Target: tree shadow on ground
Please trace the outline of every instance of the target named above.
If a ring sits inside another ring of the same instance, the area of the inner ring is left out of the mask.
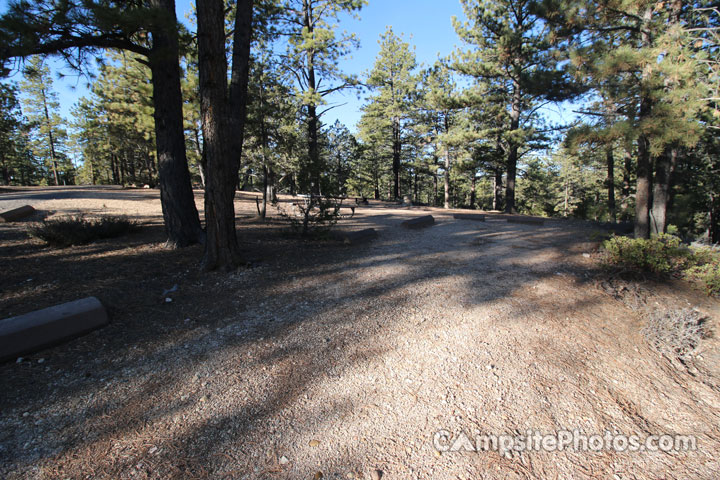
[[[346,228],[374,227],[382,232],[377,241],[352,248],[331,242],[298,242],[281,235],[279,225],[244,222],[238,232],[247,255],[264,258],[257,267],[228,274],[202,274],[196,269],[201,249],[165,250],[158,245],[163,235],[156,225],[137,238],[119,239],[59,253],[33,245],[24,247],[19,256],[5,255],[3,271],[15,272],[2,282],[3,308],[10,301],[13,312],[31,304],[38,308],[88,295],[97,295],[110,310],[112,325],[69,343],[31,356],[23,362],[0,365],[1,387],[0,473],[39,471],[48,478],[75,473],[115,477],[132,473],[140,478],[239,477],[251,474],[260,479],[281,471],[279,445],[304,437],[301,425],[294,432],[278,431],[272,420],[280,411],[301,405],[326,380],[344,377],[346,371],[395,353],[381,340],[393,335],[395,326],[384,313],[412,309],[418,295],[434,295],[472,307],[492,303],[528,288],[539,280],[562,274],[577,276],[578,288],[593,275],[589,269],[566,260],[569,252],[588,248],[587,232],[550,224],[541,227],[511,225],[495,219],[481,225],[471,221],[455,221],[439,212],[436,226],[420,231],[405,231],[398,224],[409,214],[370,210],[346,223]],[[334,403],[307,411],[306,423],[317,429],[357,410],[349,393],[336,395]],[[28,270],[46,282],[44,290],[19,288]],[[454,276],[462,278],[463,290],[444,291],[443,283]],[[361,468],[348,452],[336,452],[334,461]],[[262,457],[251,442],[266,442]],[[568,304],[565,313],[588,305]],[[162,292],[176,285],[178,291],[163,297]]]

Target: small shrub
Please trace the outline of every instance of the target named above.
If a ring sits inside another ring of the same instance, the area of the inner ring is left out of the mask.
[[[614,236],[603,243],[605,254],[604,262],[608,267],[624,269],[633,272],[645,272],[659,274],[668,274],[680,271],[688,262],[692,254],[689,249],[682,245],[680,238],[667,234],[661,234],[648,239],[636,239],[619,236]]]
[[[704,287],[709,295],[720,295],[720,252],[709,248],[695,248],[693,251],[693,264],[686,269],[685,274],[687,279],[701,283]]]
[[[137,229],[136,223],[121,216],[104,216],[93,218],[87,218],[83,216],[69,216],[47,220],[35,225],[28,230],[29,235],[47,242],[50,246],[63,248],[69,246],[86,244],[96,240],[121,236]]]
[[[686,360],[702,339],[708,337],[710,333],[706,325],[706,319],[695,309],[680,309],[665,311],[655,312],[650,318],[643,332],[647,341],[655,350],[672,358]]]

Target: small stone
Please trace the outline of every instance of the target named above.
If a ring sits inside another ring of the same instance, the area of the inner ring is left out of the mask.
[[[589,258],[592,256],[588,253],[584,253],[581,255],[585,258]]]
[[[166,303],[171,303],[173,301],[172,298],[168,297],[166,297],[165,300]]]
[[[319,480],[325,477],[321,471],[318,471],[314,474],[313,479],[315,480]]]
[[[40,358],[37,363],[40,364],[44,363],[45,361],[45,359],[44,358]]]
[[[284,465],[289,463],[289,459],[287,457],[283,456],[279,458],[279,464]]]
[[[346,474],[346,478],[350,479],[354,479],[355,478],[355,474],[351,472],[350,472]]]
[[[377,469],[376,469],[372,471],[370,476],[372,480],[381,480],[383,473],[381,470]]]
[[[310,447],[316,447],[320,445],[320,441],[314,439],[310,441],[309,444]]]
[[[18,357],[16,361],[16,363],[20,364],[21,363],[23,362],[24,358],[22,357]]]
[[[24,417],[28,417],[30,415],[29,412],[25,412],[21,415]]]
[[[156,446],[152,446],[148,451],[148,453],[152,455],[153,454],[156,452],[157,452],[158,448]]]

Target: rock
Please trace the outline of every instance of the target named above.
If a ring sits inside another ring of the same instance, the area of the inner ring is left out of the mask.
[[[372,480],[379,480],[383,477],[383,473],[381,470],[377,469],[374,470],[370,472],[372,473],[370,475]]]
[[[170,303],[174,300],[172,298],[168,297],[165,298],[165,303]]]
[[[320,441],[313,439],[314,440],[310,440],[309,445],[311,447],[316,447],[320,445]]]
[[[283,456],[279,458],[279,464],[284,465],[288,464],[289,463],[289,459],[287,457]]]
[[[404,221],[401,224],[402,227],[410,229],[415,229],[424,228],[432,225],[435,223],[433,215],[427,215],[425,216],[419,217],[412,219]]]

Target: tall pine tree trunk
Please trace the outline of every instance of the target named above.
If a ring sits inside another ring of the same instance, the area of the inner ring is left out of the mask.
[[[652,207],[650,216],[651,220],[651,233],[656,234],[665,233],[667,228],[667,208],[670,200],[672,175],[675,169],[677,162],[678,152],[677,148],[671,148],[667,150],[656,160],[655,173],[653,184]]]
[[[651,165],[649,147],[649,142],[645,135],[641,135],[638,139],[638,151],[637,172],[635,216],[634,234],[636,238],[649,238],[650,233],[649,218],[649,213],[651,197],[651,186],[652,182],[651,173]]]
[[[55,147],[55,143],[53,135],[52,126],[50,119],[46,96],[44,87],[41,90],[44,112],[45,119],[48,131],[48,140],[50,149],[51,157],[51,165],[54,177],[55,186],[59,186],[58,165]]]
[[[614,167],[614,158],[612,145],[606,146],[606,160],[607,170],[606,185],[608,198],[607,203],[609,215],[612,222],[616,222],[617,218],[616,209],[615,190]]]
[[[399,120],[396,116],[392,120],[392,150],[393,156],[392,160],[393,176],[393,189],[392,194],[394,199],[396,200],[400,198],[400,163],[401,155],[400,132]]]
[[[231,81],[228,91],[227,76],[227,64],[225,54],[224,6],[223,0],[199,0],[197,7],[200,100],[207,164],[205,198],[205,212],[207,236],[203,266],[205,270],[220,269],[229,270],[237,266],[241,259],[235,224],[234,199],[241,157],[246,108],[252,11],[252,0],[239,0],[237,5],[233,43]]]
[[[322,168],[320,164],[320,156],[318,138],[318,132],[320,125],[316,104],[311,100],[307,106],[308,146],[308,155],[309,159],[308,172],[309,180],[311,184],[311,194],[320,194],[320,180]],[[317,86],[314,57],[314,49],[308,49],[306,59],[306,65],[308,76],[308,90],[315,95]],[[313,32],[314,28],[312,5],[310,0],[303,0],[303,9],[304,27],[311,36]]]
[[[626,207],[629,201],[631,189],[632,161],[632,153],[628,147],[624,153],[623,180],[622,190],[621,191],[623,199],[623,205]]]
[[[444,203],[443,207],[446,209],[450,209],[450,165],[451,161],[450,156],[450,152],[448,148],[446,148],[446,151],[444,163],[445,168],[444,177]]]
[[[498,168],[494,169],[493,186],[494,191],[493,194],[493,210],[499,210],[502,205],[502,193],[503,189],[502,180],[502,170]]]
[[[505,213],[516,213],[515,198],[515,190],[518,153],[519,146],[515,140],[511,140],[508,151],[506,188],[505,209]],[[519,128],[519,124],[522,98],[519,84],[515,80],[514,85],[510,116],[510,131],[513,132]]]
[[[477,178],[474,171],[472,173],[471,183],[470,204],[470,208],[473,209],[475,208],[476,198],[476,184]]]
[[[180,76],[178,38],[174,0],[151,0],[151,5],[163,12],[164,17],[157,20],[151,29],[153,44],[149,59],[152,76],[155,129],[161,202],[166,232],[168,236],[167,245],[171,247],[184,247],[205,240],[194,199],[187,162],[183,127],[182,100]]]
[[[638,137],[638,151],[635,219],[634,234],[636,238],[649,238],[650,232],[649,216],[652,188],[652,170],[649,140],[645,134],[641,133]],[[647,77],[651,74],[647,70],[643,72],[640,87],[640,106],[638,122],[641,126],[644,120],[649,117],[652,109]],[[643,28],[642,35],[642,43],[644,47],[649,47],[651,42],[649,28]],[[647,7],[643,15],[644,25],[648,25],[652,17],[652,7]]]

